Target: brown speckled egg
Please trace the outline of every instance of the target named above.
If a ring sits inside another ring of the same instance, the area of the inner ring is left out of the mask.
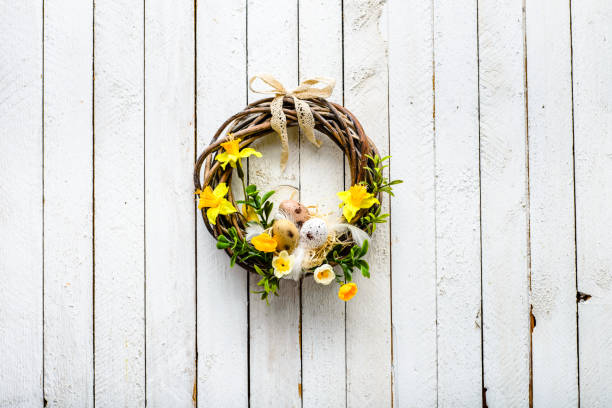
[[[285,250],[291,252],[297,245],[299,237],[299,232],[295,225],[291,221],[287,220],[276,220],[273,225],[272,229],[272,233],[273,237],[277,242],[277,250],[280,251]]]
[[[305,247],[310,249],[319,247],[326,243],[328,234],[328,229],[325,221],[319,218],[312,218],[305,222],[300,232],[300,241]]]
[[[310,214],[307,207],[297,201],[289,199],[282,201],[279,205],[279,209],[285,213],[297,226],[299,229],[310,218]]]

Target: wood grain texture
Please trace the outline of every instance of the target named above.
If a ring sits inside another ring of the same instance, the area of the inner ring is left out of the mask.
[[[528,239],[528,190],[527,186],[524,49],[523,16],[521,4],[513,1],[485,1],[478,2],[479,50],[481,168],[482,275],[484,382],[488,407],[513,406],[527,406],[529,402],[530,362],[530,329]]]
[[[338,285],[334,282],[326,286],[317,284],[310,275],[302,281],[302,345],[303,407],[342,407],[346,406],[345,367],[345,304],[337,296]],[[342,1],[335,0],[328,2],[299,2],[299,81],[318,76],[336,78],[336,86],[330,100],[342,104],[343,88],[342,55]],[[324,143],[318,150],[302,134],[300,142],[300,201],[306,205],[318,205],[320,214],[335,214],[339,216],[337,192],[344,190],[343,153],[327,137],[318,137]]]
[[[250,294],[249,326],[250,352],[250,402],[253,407],[277,406],[292,407],[301,407],[301,389],[302,385],[301,364],[300,309],[300,282],[285,280],[280,284],[279,297],[272,298],[270,306],[259,299],[259,295]],[[298,84],[298,40],[297,35],[298,19],[297,0],[272,0],[264,2],[248,0],[248,77],[260,73],[270,73],[283,83],[287,89],[293,89]],[[299,149],[297,129],[289,129],[289,161],[285,170],[280,172],[280,145],[277,134],[272,133],[255,147],[264,155],[262,159],[249,159],[249,180],[262,191],[267,191],[279,185],[288,185],[299,188]],[[257,290],[258,276],[250,276],[250,291]],[[262,95],[249,92],[249,101],[260,99]]]
[[[45,190],[44,223],[45,250],[44,343],[44,392],[48,407],[63,407],[70,406],[89,407],[93,406],[93,234],[93,162],[92,96],[93,86],[92,58],[93,54],[93,6],[90,2],[74,1],[46,1],[44,11],[44,132],[45,136],[44,167]],[[66,15],[74,16],[66,20]]]
[[[528,97],[531,265],[531,300],[536,324],[532,334],[533,382],[533,406],[577,407],[578,403],[576,306],[573,177],[570,10],[553,1],[528,1],[526,5],[526,18]]]
[[[405,183],[394,186],[395,196],[391,204],[393,215],[390,222],[393,249],[392,266],[394,273],[392,280],[393,354],[393,390],[394,406],[436,407],[437,401],[436,296],[435,229],[433,93],[433,49],[432,10],[433,2],[390,0],[389,5],[389,103],[390,152],[396,155],[391,159],[391,179],[401,178]]]
[[[248,279],[247,272],[238,267],[230,268],[228,255],[216,248],[198,212],[197,216],[198,304],[198,406],[203,407],[221,406],[228,407],[244,407],[248,405]],[[244,106],[246,101],[246,0],[219,2],[206,0],[197,4],[197,79],[198,153],[204,149],[221,123]]]
[[[43,398],[43,235],[43,168],[42,99],[42,73],[43,19],[41,1],[24,1],[20,2],[4,2],[0,4],[0,153],[0,247],[0,358],[0,408],[41,406]]]
[[[610,46],[612,35],[612,4],[604,1],[572,2],[573,73],[574,111],[576,220],[578,290],[591,296],[588,300],[579,303],[579,331],[580,403],[581,407],[603,407],[612,405],[612,384],[609,379],[612,371],[612,356],[607,352],[612,346],[612,211],[610,205],[612,198],[612,79],[609,74],[612,63],[612,50]]]
[[[467,5],[445,0],[435,0],[434,5],[435,118],[436,194],[437,331],[438,365],[438,407],[479,406],[482,402],[481,295],[480,231],[480,200],[479,167],[477,11],[476,2]]]
[[[145,406],[145,278],[144,181],[144,12],[143,3],[117,0],[96,4],[94,11],[94,30],[95,80],[94,89],[95,209],[95,310],[95,404],[97,408],[121,406]]]
[[[391,405],[391,309],[389,224],[381,224],[374,234],[368,255],[371,274],[371,280],[355,275],[354,279],[360,289],[358,295],[346,304],[347,407],[378,407]],[[377,146],[382,156],[387,155],[389,143],[388,113],[387,32],[387,15],[384,1],[361,0],[344,2],[344,52],[345,104],[356,116],[363,125],[366,133]],[[382,213],[389,213],[388,197],[384,196],[382,204]]]
[[[190,407],[194,405],[193,392],[196,376],[196,306],[194,197],[192,181],[184,175],[191,173],[194,154],[195,109],[194,104],[194,32],[194,2],[186,0],[173,2],[153,1],[145,2],[145,211],[146,237],[145,245],[146,261],[146,357],[147,407]]]

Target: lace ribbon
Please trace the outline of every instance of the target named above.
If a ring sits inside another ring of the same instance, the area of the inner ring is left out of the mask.
[[[318,77],[303,81],[298,87],[291,91],[287,91],[280,82],[270,75],[266,74],[259,74],[250,78],[249,83],[249,87],[252,92],[262,94],[274,94],[275,96],[270,106],[271,114],[272,115],[271,124],[272,129],[278,133],[281,141],[282,150],[281,155],[281,169],[285,169],[289,154],[287,128],[287,120],[283,110],[283,99],[286,95],[292,97],[294,101],[299,126],[303,131],[309,141],[316,146],[320,148],[321,143],[314,134],[315,121],[309,105],[303,99],[322,98],[326,98],[331,95],[335,84],[335,80],[330,78]],[[252,85],[256,79],[259,79],[271,87],[269,89],[259,90],[254,89]],[[323,87],[317,87],[315,86],[322,83]]]

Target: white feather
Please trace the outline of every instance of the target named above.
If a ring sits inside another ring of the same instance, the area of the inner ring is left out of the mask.
[[[302,264],[306,251],[305,247],[299,244],[297,248],[293,252],[292,257],[293,255],[293,263],[291,273],[287,277],[297,281],[300,279],[303,273]]]
[[[367,233],[359,228],[353,225],[344,223],[339,224],[331,225],[331,229],[339,235],[346,232],[350,232],[354,242],[359,246],[363,246],[364,241],[370,239]]]
[[[257,223],[249,223],[249,224],[246,229],[246,238],[245,238],[248,243],[251,239],[258,235],[259,235],[264,232],[264,227]]]

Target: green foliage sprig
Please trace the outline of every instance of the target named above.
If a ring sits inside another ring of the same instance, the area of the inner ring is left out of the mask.
[[[341,268],[344,275],[342,279],[338,275],[336,279],[340,284],[342,280],[346,283],[350,282],[352,279],[352,274],[354,270],[361,271],[362,275],[367,278],[370,278],[369,265],[363,257],[366,255],[369,248],[368,240],[365,240],[361,247],[355,244],[346,255],[340,255],[340,250],[342,249],[342,245],[338,245],[331,251],[327,255],[326,259],[328,263],[337,263]]]
[[[228,235],[218,235],[216,247],[219,249],[231,249],[232,253],[230,261],[230,266],[233,267],[237,261],[244,263],[251,259],[264,265],[270,265],[273,256],[269,253],[265,253],[258,250],[248,243],[247,243],[245,239],[240,237],[234,227],[228,228]]]
[[[269,304],[269,297],[273,294],[278,296],[279,279],[274,275],[272,268],[264,270],[259,267],[255,264],[255,270],[261,277],[260,281],[256,284],[262,288],[262,290],[251,292],[256,294],[260,294],[261,299],[266,301],[267,304]]]
[[[271,224],[269,218],[273,208],[273,203],[269,199],[276,191],[268,191],[260,197],[260,192],[255,185],[251,184],[244,189],[245,196],[245,200],[238,200],[237,203],[245,204],[253,209],[260,219],[260,223],[264,229],[268,228]]]
[[[392,156],[386,156],[381,158],[377,155],[372,156],[365,155],[371,163],[371,166],[363,166],[369,175],[369,182],[361,182],[368,187],[368,191],[375,196],[380,193],[386,193],[394,197],[393,186],[402,183],[403,180],[390,180],[384,176],[384,169],[389,167],[388,161]],[[367,214],[360,218],[359,222],[361,227],[372,234],[376,229],[377,224],[382,224],[388,221],[389,214],[381,214],[381,206],[374,206]]]

